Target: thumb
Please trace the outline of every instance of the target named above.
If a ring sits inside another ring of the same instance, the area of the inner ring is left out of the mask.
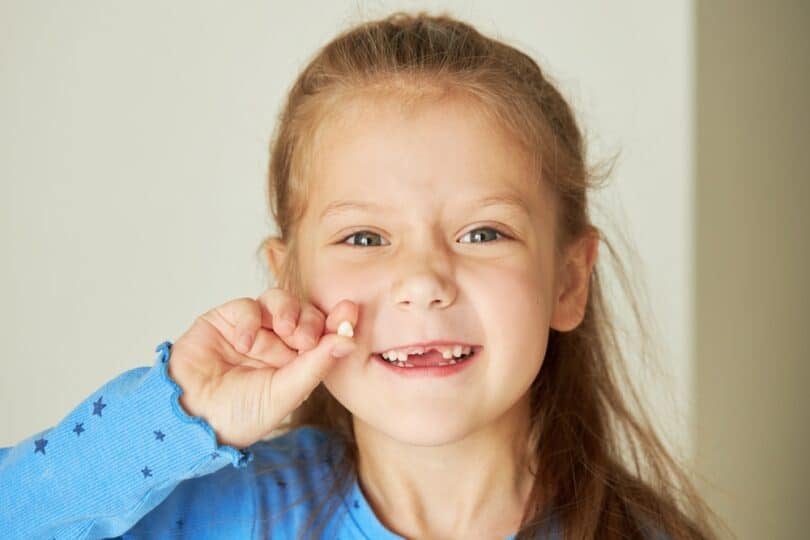
[[[352,352],[356,345],[351,338],[332,334],[323,337],[316,347],[303,353],[279,369],[274,376],[274,386],[276,386],[277,402],[282,410],[291,411],[298,407],[311,393],[340,359],[331,355],[337,347],[343,358]]]

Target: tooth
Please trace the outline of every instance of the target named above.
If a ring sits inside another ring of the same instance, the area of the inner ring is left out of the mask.
[[[463,347],[462,352],[465,355],[471,354],[470,353],[472,349],[471,347]]]
[[[448,363],[451,365],[453,365],[457,363],[456,359],[455,358],[451,359]]]
[[[462,346],[460,345],[455,345],[453,348],[453,355],[454,357],[458,357],[461,356],[462,352]]]
[[[404,362],[407,360],[408,354],[404,352],[397,352],[397,357],[400,362]]]
[[[352,324],[348,321],[343,320],[339,325],[337,329],[337,334],[342,336],[349,337],[353,337],[353,328]]]
[[[442,349],[441,352],[443,358],[445,359],[449,359],[453,357],[452,351],[451,351],[447,349]]]

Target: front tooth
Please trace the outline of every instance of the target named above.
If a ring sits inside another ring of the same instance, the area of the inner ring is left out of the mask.
[[[462,353],[462,346],[460,345],[455,345],[453,348],[453,356],[456,357],[460,357]]]
[[[452,350],[448,349],[442,349],[441,352],[443,359],[451,359],[453,356]]]
[[[396,353],[398,361],[403,362],[404,362],[407,360],[408,356],[408,354],[404,352],[398,352]]]

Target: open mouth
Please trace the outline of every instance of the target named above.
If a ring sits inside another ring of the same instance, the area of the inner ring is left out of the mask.
[[[393,359],[388,359],[377,353],[372,355],[378,360],[392,367],[407,369],[443,368],[453,366],[467,362],[479,352],[481,348],[480,346],[472,346],[467,354],[453,355],[448,358],[442,355],[440,351],[434,349],[421,354],[411,354],[407,356],[405,360]]]

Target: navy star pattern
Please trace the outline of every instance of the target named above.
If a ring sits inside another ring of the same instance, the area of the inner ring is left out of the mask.
[[[103,396],[99,396],[93,403],[92,415],[102,417],[103,410],[108,404],[103,401]],[[35,447],[34,453],[41,453],[44,457],[46,454],[46,447],[49,443],[48,439],[43,436],[35,441]],[[78,437],[88,429],[84,427],[87,422],[86,418],[82,421],[73,421],[74,427],[69,429]],[[146,464],[140,471],[144,480],[153,476],[154,471]],[[163,442],[167,435],[160,429],[151,431],[157,441]],[[175,516],[175,525],[178,530],[183,529],[185,524],[183,519],[179,516]],[[288,488],[288,482],[280,477],[275,477],[275,483],[282,488]],[[327,464],[334,465],[334,460],[330,454],[321,459]],[[215,460],[223,456],[218,451],[214,451],[209,454],[211,459]],[[354,508],[359,508],[359,502],[355,499],[353,504]],[[248,454],[242,450],[243,456]],[[82,438],[92,441],[92,435],[90,439]],[[57,445],[61,441],[57,439]]]
[[[34,453],[41,452],[44,456],[45,454],[45,446],[47,445],[48,441],[47,439],[42,438],[35,441],[35,443],[36,447]]]
[[[102,409],[108,405],[103,403],[102,402],[102,397],[98,397],[100,398],[93,404],[94,406],[93,415],[97,415],[102,418]]]

